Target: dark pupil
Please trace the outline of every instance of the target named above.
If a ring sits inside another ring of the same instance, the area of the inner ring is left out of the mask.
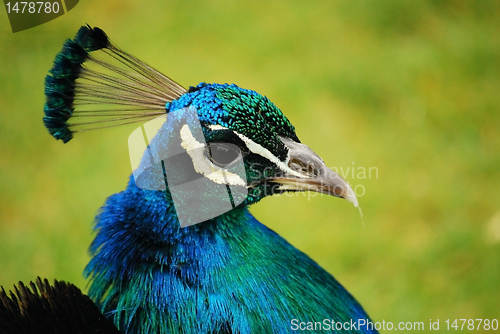
[[[241,152],[240,148],[237,145],[225,143],[209,143],[210,153],[212,161],[220,165],[225,166],[233,162],[240,156]]]

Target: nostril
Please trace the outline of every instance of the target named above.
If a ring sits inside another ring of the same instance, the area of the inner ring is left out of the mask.
[[[289,167],[293,170],[309,177],[315,177],[319,176],[320,172],[317,165],[314,162],[312,163],[309,162],[305,163],[302,161],[295,158],[291,158],[289,163]]]
[[[307,171],[307,168],[302,161],[298,160],[299,159],[292,158],[291,160],[290,158],[289,166],[291,169],[300,173],[303,174]]]

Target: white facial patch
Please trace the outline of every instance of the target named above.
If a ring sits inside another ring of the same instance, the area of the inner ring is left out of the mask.
[[[192,134],[187,123],[181,127],[180,134],[182,140],[181,145],[186,151],[192,160],[194,169],[199,173],[203,175],[212,181],[219,184],[224,184],[237,185],[247,187],[246,182],[238,175],[222,169],[220,167],[216,166],[208,159],[204,153],[204,149],[206,145],[197,141]]]

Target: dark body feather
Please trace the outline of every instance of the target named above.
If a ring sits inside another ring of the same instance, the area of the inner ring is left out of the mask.
[[[60,281],[55,281],[52,287],[47,280],[38,279],[27,288],[22,282],[8,295],[3,288],[0,292],[0,333],[5,334],[65,334],[69,333],[82,334],[116,334],[120,333],[110,320],[106,319],[88,296],[82,294],[80,290],[73,285]]]

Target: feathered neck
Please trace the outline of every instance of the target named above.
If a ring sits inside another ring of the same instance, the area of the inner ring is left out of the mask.
[[[169,192],[138,189],[132,178],[126,190],[109,198],[96,219],[97,236],[90,249],[93,257],[86,269],[86,274],[91,280],[89,294],[103,313],[124,333],[288,333],[291,319],[310,321],[325,319],[344,322],[353,319],[369,319],[363,309],[354,299],[332,276],[270,229],[258,222],[248,211],[246,206],[239,207],[212,220],[180,229]]]
[[[265,227],[252,218],[246,206],[239,207],[212,220],[181,229],[169,191],[152,191],[138,188],[131,176],[127,189],[123,192],[110,196],[96,218],[95,228],[97,235],[90,248],[92,259],[84,272],[91,280],[89,294],[103,312],[113,312],[115,323],[122,324],[120,329],[141,327],[146,323],[155,324],[161,326],[149,329],[156,331],[164,324],[173,323],[164,318],[187,311],[185,303],[193,303],[197,299],[191,294],[198,288],[215,282],[210,282],[210,275],[227,266],[234,246],[245,247],[248,240],[254,240],[247,233],[255,231],[246,225],[258,225],[257,230]],[[144,322],[145,315],[155,318]]]

